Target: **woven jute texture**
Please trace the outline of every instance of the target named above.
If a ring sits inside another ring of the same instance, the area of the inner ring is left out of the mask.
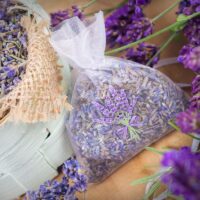
[[[49,42],[49,36],[45,32],[46,24],[43,22],[36,23],[35,19],[27,16],[23,17],[21,22],[22,26],[26,29],[28,37],[28,58],[26,62],[26,72],[21,81],[9,94],[0,99],[0,119],[6,118],[7,119],[2,121],[19,121],[31,123],[42,121],[47,121],[47,120],[56,118],[63,108],[71,109],[71,105],[67,103],[67,98],[64,94],[64,92],[61,87],[61,83],[62,79],[61,74],[61,67],[57,63],[57,57],[54,50]]]

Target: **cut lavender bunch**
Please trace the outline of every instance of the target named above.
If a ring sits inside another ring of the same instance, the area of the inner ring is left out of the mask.
[[[43,184],[40,186],[38,191],[31,191],[27,192],[25,197],[24,200],[78,200],[76,196],[76,192],[85,192],[87,188],[87,180],[86,176],[81,173],[81,167],[75,158],[70,158],[64,163],[63,168],[63,173],[64,175],[61,181],[54,180],[52,181],[47,181]]]
[[[25,72],[25,62],[27,58],[27,36],[25,31],[20,23],[21,18],[25,13],[24,11],[17,9],[12,9],[12,7],[16,5],[10,1],[0,1],[0,43],[1,54],[0,61],[0,96],[7,94],[19,83],[22,77]]]

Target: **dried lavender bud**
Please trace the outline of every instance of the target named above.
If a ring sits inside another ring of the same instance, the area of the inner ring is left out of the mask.
[[[78,159],[85,168],[87,172],[90,182],[98,182],[104,179],[125,162],[142,150],[146,146],[157,140],[169,132],[172,128],[168,125],[168,121],[175,117],[177,113],[181,112],[185,109],[186,101],[183,93],[173,82],[157,71],[147,67],[134,63],[110,58],[106,58],[105,67],[101,66],[101,70],[95,70],[83,72],[79,77],[76,83],[74,90],[72,102],[73,108],[68,125],[68,131],[70,135],[71,141]]]
[[[10,9],[16,4],[11,1],[0,1],[0,47],[1,51],[0,56],[0,96],[4,95],[10,92],[20,81],[22,77],[25,72],[25,62],[27,59],[27,36],[25,31],[20,24],[21,17],[26,14],[24,11],[17,9]]]

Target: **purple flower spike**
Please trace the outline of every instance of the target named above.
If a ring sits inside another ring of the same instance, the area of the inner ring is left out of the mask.
[[[179,9],[178,14],[190,15],[196,12],[199,12],[200,10],[200,1],[198,0],[182,0],[179,5]]]
[[[84,16],[80,8],[79,7],[74,5],[74,6],[71,7],[71,9],[67,9],[62,11],[60,11],[53,13],[49,14],[51,15],[51,23],[52,27],[56,27],[58,25],[63,21],[67,19],[71,18],[75,16],[82,20],[83,20]]]
[[[140,43],[138,47],[134,49],[134,48],[128,50],[126,54],[126,58],[135,62],[137,62],[141,64],[147,64],[150,59],[157,53],[158,49],[155,45],[146,43]],[[150,64],[150,67],[152,67],[156,64],[157,64],[159,60],[159,56],[156,56],[152,61]]]
[[[133,6],[134,5],[140,6],[144,6],[150,3],[152,1],[150,0],[129,0],[129,4]]]
[[[178,58],[178,61],[183,64],[184,64],[185,68],[188,68],[194,71],[199,73],[200,71],[200,46],[196,47],[195,47],[192,45],[188,45],[186,46],[185,46],[181,49],[180,54]]]
[[[194,46],[200,45],[200,17],[197,17],[189,21],[185,28],[184,29],[184,34],[192,45],[196,45]]]
[[[193,153],[190,148],[184,147],[179,150],[175,150],[168,152],[163,155],[162,164],[162,166],[170,170],[164,174],[161,179],[163,183],[165,183],[173,194],[178,196],[183,197],[184,200],[195,200],[200,199],[200,189],[199,191],[200,185],[200,154],[198,153]]]
[[[195,133],[200,134],[200,112],[198,110],[194,109],[190,108],[192,109],[189,109],[184,112],[182,112],[177,115],[176,122],[179,127],[180,127],[182,132],[188,134]]]
[[[193,95],[190,101],[190,106],[191,108],[200,109],[200,75],[197,75],[193,81],[192,84],[192,93]]]
[[[149,35],[152,34],[153,28],[153,26],[149,19],[145,17],[144,16],[142,9],[139,7],[134,5],[130,6],[131,5],[127,4],[122,7],[118,9],[114,12],[107,18],[105,23],[106,27],[107,44],[111,47],[112,47],[116,45],[125,45],[140,39]]]

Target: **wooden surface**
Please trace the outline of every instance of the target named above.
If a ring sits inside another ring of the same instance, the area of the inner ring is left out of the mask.
[[[158,169],[160,157],[150,152],[144,151],[131,160],[119,169],[102,183],[96,185],[90,186],[86,194],[86,199],[89,200],[141,200],[144,192],[144,185],[142,185],[135,187],[130,186],[131,181],[145,176],[154,173]],[[178,148],[182,146],[190,145],[192,140],[183,134],[176,132],[170,134],[159,141],[153,146],[160,149],[165,148]],[[172,65],[166,68],[160,70],[162,71],[175,81],[180,82],[191,82],[192,78],[192,74],[189,70],[185,70],[182,66],[177,64],[178,65]],[[50,12],[66,8],[73,4],[83,5],[88,1],[78,0],[39,0],[46,10]],[[158,14],[170,5],[176,1],[174,0],[152,0],[152,4],[144,9],[148,17],[152,18]],[[174,40],[170,46],[166,49],[162,55],[162,58],[165,58],[177,56],[179,51],[182,46],[184,42],[184,38],[182,36],[178,39]],[[113,1],[103,0],[98,0],[96,4],[87,10],[87,12],[96,11],[115,5],[121,1],[117,0]],[[174,11],[168,14],[157,23],[156,22],[155,31],[165,27],[169,24],[175,21],[175,16]],[[152,40],[152,42],[158,45],[164,43],[169,36],[169,33],[165,33],[157,38]],[[84,199],[82,194],[79,199]]]

